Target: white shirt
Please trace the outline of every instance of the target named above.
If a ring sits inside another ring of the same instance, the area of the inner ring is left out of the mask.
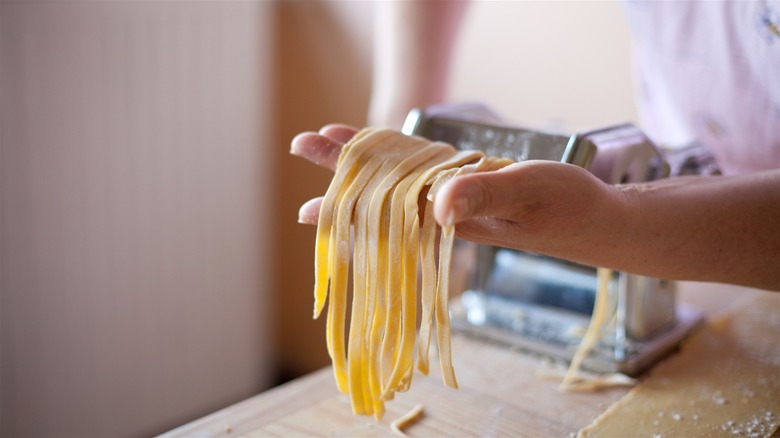
[[[706,1],[647,1],[627,0],[625,4],[626,14],[635,36],[634,53],[637,99],[644,130],[660,146],[677,147],[697,142],[703,143],[712,151],[725,174],[733,174],[780,168],[780,0]]]

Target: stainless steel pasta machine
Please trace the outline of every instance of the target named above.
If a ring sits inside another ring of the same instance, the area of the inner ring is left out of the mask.
[[[596,294],[596,269],[549,257],[503,248],[459,242],[456,248],[456,260],[464,261],[468,274],[463,283],[463,292],[451,301],[452,329],[565,360],[571,359],[589,322]],[[669,176],[671,168],[677,173],[695,172],[696,160],[666,157],[635,125],[627,124],[570,135],[555,134],[508,126],[486,107],[478,104],[445,104],[410,111],[402,128],[402,132],[452,144],[459,149],[476,149],[492,156],[507,157],[518,161],[539,159],[560,161],[584,167],[609,184],[649,181]],[[614,311],[610,325],[603,331],[598,345],[584,363],[585,368],[598,372],[621,372],[631,375],[639,374],[673,349],[702,320],[701,313],[677,301],[675,282],[620,272],[615,272],[610,283],[609,301]],[[453,272],[464,272],[460,267]]]

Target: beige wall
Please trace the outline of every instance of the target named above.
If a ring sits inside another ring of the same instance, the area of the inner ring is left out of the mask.
[[[311,198],[323,194],[329,183],[332,173],[287,153],[290,140],[299,132],[317,130],[326,123],[339,122],[360,126],[364,124],[370,89],[370,60],[371,38],[370,28],[371,6],[370,2],[318,1],[284,1],[277,4],[276,21],[278,32],[276,69],[278,73],[276,114],[280,145],[285,147],[277,162],[281,182],[285,187],[277,193],[277,211],[279,219],[275,235],[278,239],[279,294],[277,311],[278,355],[281,377],[288,378],[312,371],[329,363],[324,341],[324,318],[312,321],[313,291],[313,248],[315,227],[297,224],[297,212],[301,204]]]
[[[143,435],[158,432],[266,388],[276,371],[291,377],[327,364],[323,321],[311,321],[314,228],[296,224],[298,205],[326,189],[331,173],[288,155],[289,141],[297,133],[334,121],[363,125],[370,91],[371,2],[301,1],[113,2],[1,2],[0,13],[2,40],[2,159],[0,307],[0,433],[4,435]],[[627,69],[628,37],[616,2],[478,2],[471,5],[454,60],[450,100],[482,100],[516,123],[577,128],[635,119]]]
[[[78,2],[2,1],[2,176],[1,365],[0,433],[9,436],[108,436],[151,435],[256,393],[270,384],[272,330],[270,304],[276,291],[271,274],[274,166],[263,157],[271,147],[270,126],[272,23],[268,2]]]
[[[630,35],[619,1],[485,1],[472,3],[463,25],[453,67],[450,99],[486,102],[510,121],[526,125],[581,130],[638,119],[634,103],[629,61]]]

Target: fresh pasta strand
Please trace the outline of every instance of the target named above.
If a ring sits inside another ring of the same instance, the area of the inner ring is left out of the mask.
[[[349,229],[351,220],[353,216],[353,208],[361,192],[379,168],[381,161],[380,156],[374,156],[360,171],[340,203],[338,214],[338,224],[335,235],[336,253],[335,266],[332,278],[335,296],[341,297],[345,294],[346,282],[343,278],[347,276],[350,256],[350,244]],[[353,296],[348,350],[349,360],[347,364],[349,393],[352,395],[353,409],[358,414],[371,413],[372,409],[364,399],[362,348],[362,341],[361,332],[363,328],[365,299],[365,288],[353,288]],[[334,329],[333,332],[339,337],[343,335],[341,330]],[[360,252],[360,246],[356,243],[355,248]],[[341,352],[337,351],[341,358]]]
[[[442,228],[440,245],[439,268],[439,273],[436,288],[436,300],[435,309],[437,340],[439,352],[441,370],[445,385],[455,388],[459,387],[458,386],[454,371],[452,364],[452,359],[450,337],[450,325],[448,301],[449,278],[451,262],[451,256],[454,240],[454,226],[449,225]]]
[[[429,349],[433,324],[435,302],[436,274],[435,253],[434,249],[436,234],[436,226],[433,216],[433,202],[427,202],[422,226],[420,248],[422,268],[421,317],[421,324],[418,337],[417,360],[417,369],[425,375],[429,373]]]
[[[631,377],[621,373],[611,373],[596,375],[579,372],[574,375],[566,389],[568,391],[595,391],[605,388],[609,388],[621,386],[634,386],[638,383],[637,379]],[[550,369],[541,369],[536,371],[536,375],[541,378],[562,381],[566,374],[566,370]]]
[[[438,226],[433,219],[432,204],[440,188],[452,178],[475,172],[496,171],[512,163],[509,159],[487,157],[476,151],[456,151],[452,146],[386,130],[366,128],[357,133],[342,149],[334,176],[321,205],[315,242],[314,318],[318,317],[328,303],[326,341],[338,388],[350,396],[354,413],[382,418],[385,401],[394,399],[394,393],[408,390],[412,381],[416,351],[418,369],[425,375],[429,372],[429,350],[432,333],[436,329],[440,367],[445,385],[458,388],[452,361],[448,302],[449,283],[455,232],[454,226],[442,226],[437,260],[434,248]],[[586,390],[608,385],[633,383],[622,376],[589,377],[579,372],[582,364],[597,341],[602,328],[615,317],[608,312],[613,306],[608,293],[611,271],[599,268],[597,272],[597,291],[592,318],[560,386],[561,390]],[[345,334],[350,262],[352,266],[352,303],[349,334]],[[421,323],[418,334],[416,324],[418,295],[421,303]],[[420,195],[427,192],[426,201],[420,211]],[[418,285],[417,264],[421,267],[422,277]],[[354,246],[350,236],[350,228],[354,226]]]
[[[609,283],[612,276],[612,271],[605,268],[597,268],[597,289],[593,313],[589,325],[581,342],[576,351],[569,368],[563,378],[560,389],[564,391],[569,390],[576,390],[578,385],[575,384],[578,380],[577,376],[585,359],[599,339],[600,332],[608,317]]]
[[[388,283],[388,299],[386,315],[385,338],[382,344],[382,375],[385,382],[382,397],[387,397],[389,392],[397,389],[410,363],[409,343],[414,341],[414,335],[410,332],[415,332],[416,314],[416,257],[414,261],[414,272],[410,273],[409,266],[412,262],[405,259],[412,252],[405,249],[406,245],[418,245],[417,241],[411,242],[406,222],[413,220],[407,217],[409,213],[405,200],[422,190],[418,181],[427,169],[447,162],[447,155],[454,156],[454,148],[448,146],[441,155],[436,156],[413,171],[396,186],[391,196],[390,221],[387,232],[388,238],[389,258],[387,267]]]
[[[377,300],[376,289],[369,286],[369,273],[372,269],[370,259],[376,260],[377,240],[368,234],[368,223],[371,213],[368,209],[377,191],[392,186],[398,175],[406,174],[417,165],[441,156],[448,150],[437,145],[428,145],[420,148],[416,144],[405,142],[404,146],[395,148],[393,154],[400,153],[398,160],[385,160],[375,179],[366,187],[365,192],[367,196],[363,196],[356,207],[355,216],[356,243],[353,264],[355,295],[354,303],[358,302],[357,298],[364,298],[363,318],[355,317],[362,310],[358,307],[353,308],[353,319],[360,323],[352,326],[350,345],[356,344],[355,349],[350,351],[350,364],[360,361],[353,379],[363,382],[363,393],[370,393],[370,402],[365,399],[366,413],[373,413],[379,418],[385,410],[381,397],[382,388],[376,354],[371,354],[371,335],[374,330],[373,321],[377,316],[375,309]],[[358,295],[363,292],[364,297]]]
[[[400,334],[396,358],[393,362],[393,367],[383,397],[387,397],[389,391],[401,390],[407,385],[401,385],[402,379],[411,372],[413,365],[413,354],[416,335],[415,325],[416,321],[417,249],[419,242],[419,230],[418,203],[419,195],[423,187],[433,175],[447,169],[464,165],[479,159],[481,153],[473,151],[463,151],[452,155],[449,159],[431,167],[423,172],[410,175],[407,179],[412,181],[410,185],[397,187],[396,192],[400,191],[399,200],[403,200],[403,225],[400,221],[394,225],[392,217],[389,233],[391,237],[391,252],[394,248],[399,251],[398,259],[391,260],[390,266],[391,270],[400,267],[401,277],[401,297],[393,296],[396,305],[399,300],[407,305],[402,307],[403,323],[399,330],[392,331],[388,329],[386,335]],[[392,238],[394,231],[402,231],[401,245],[394,247]],[[396,278],[391,271],[389,275],[390,279]],[[388,316],[391,311],[392,302],[388,307]],[[383,349],[388,345],[393,343],[383,344]]]
[[[314,306],[314,319],[318,317],[324,307],[328,292],[329,270],[329,247],[330,235],[337,201],[341,196],[341,190],[353,177],[362,164],[361,160],[366,160],[362,154],[374,144],[389,136],[390,132],[377,132],[371,129],[365,129],[356,134],[352,141],[344,146],[338,160],[337,169],[320,207],[315,244],[315,271]],[[375,135],[369,141],[368,137],[373,134]]]
[[[380,235],[379,230],[386,226],[386,214],[389,214],[389,204],[385,209],[388,190],[415,168],[440,152],[441,148],[414,145],[417,151],[411,151],[406,158],[394,167],[378,184],[367,189],[371,196],[362,198],[367,204],[366,226],[357,235],[357,239],[364,241],[365,254],[363,268],[366,274],[362,280],[356,279],[355,284],[363,283],[369,296],[366,302],[366,324],[368,334],[364,346],[369,387],[374,404],[374,413],[377,418],[381,417],[384,411],[383,403],[380,397],[384,389],[381,381],[379,361],[380,357],[379,351],[384,333],[387,285],[386,278],[388,253],[387,240]],[[362,219],[356,219],[356,223],[362,223]],[[361,258],[356,254],[356,261]]]
[[[372,288],[367,287],[367,277],[369,245],[367,230],[368,213],[367,209],[371,200],[371,196],[384,180],[386,175],[411,152],[411,146],[407,143],[393,142],[388,153],[374,157],[370,162],[376,159],[379,165],[376,171],[363,186],[361,194],[354,207],[354,215],[353,284],[353,305],[350,329],[349,360],[348,364],[350,392],[356,394],[352,402],[359,403],[362,395],[363,411],[367,414],[374,414],[381,416],[385,407],[378,398],[379,392],[378,385],[371,383],[375,373],[372,373],[368,347],[369,338],[363,334],[370,331],[376,297]]]
[[[314,317],[318,316],[328,302],[326,342],[333,365],[335,379],[340,390],[350,395],[353,411],[357,414],[374,414],[378,419],[384,414],[384,402],[393,399],[395,392],[408,390],[412,382],[416,345],[421,369],[428,370],[428,349],[434,322],[440,351],[440,363],[446,385],[456,387],[449,337],[448,282],[455,227],[444,227],[437,261],[434,249],[437,227],[433,217],[431,202],[439,188],[452,177],[466,173],[499,169],[511,161],[485,157],[478,151],[456,151],[452,146],[403,135],[394,131],[367,128],[361,131],[343,147],[334,177],[321,206],[315,245],[315,292]],[[349,334],[345,333],[350,262],[352,266],[352,303]],[[416,322],[418,293],[422,300],[423,324],[418,338]],[[422,264],[423,280],[418,285],[417,272],[418,264]],[[426,192],[428,199],[420,209],[420,195]],[[354,228],[354,243],[350,236],[350,228]]]
[[[433,293],[427,295],[423,290],[423,312],[421,328],[418,343],[418,369],[426,375],[428,371],[428,353],[433,315],[435,312],[437,325],[437,339],[440,355],[440,364],[446,385],[457,388],[457,383],[451,359],[450,330],[448,296],[451,261],[454,242],[454,227],[443,227],[440,243],[438,276],[435,282]],[[510,159],[483,157],[476,163],[440,172],[431,182],[431,187],[427,196],[431,210],[426,212],[432,219],[432,204],[438,191],[446,182],[456,176],[477,172],[498,170],[512,163]],[[426,278],[424,269],[422,278]],[[425,234],[425,226],[422,233]]]
[[[347,372],[348,366],[344,343],[344,332],[346,308],[346,296],[350,256],[350,227],[354,206],[364,187],[382,163],[381,155],[392,146],[392,142],[386,141],[389,137],[381,136],[380,141],[373,145],[373,154],[366,160],[355,160],[355,165],[361,168],[355,172],[351,172],[344,182],[346,188],[338,187],[339,197],[334,200],[336,204],[332,228],[329,233],[330,237],[328,259],[331,302],[329,308],[326,334],[338,387],[342,392],[350,393]],[[349,155],[344,159],[345,163],[355,151],[362,153],[364,148],[353,147],[344,152]],[[361,398],[362,392],[352,392],[353,399]],[[373,136],[366,136],[366,141],[372,140]],[[352,408],[357,409],[354,402]]]
[[[404,437],[407,436],[402,430],[404,427],[420,418],[423,414],[423,407],[421,404],[417,404],[408,412],[392,422],[390,426],[391,430],[395,435]]]

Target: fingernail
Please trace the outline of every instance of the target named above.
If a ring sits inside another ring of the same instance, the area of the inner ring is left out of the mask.
[[[461,219],[466,214],[468,206],[468,200],[465,198],[458,198],[453,201],[452,207],[447,218],[447,225],[451,226],[455,224],[455,218]]]
[[[298,218],[298,223],[301,224],[308,224],[317,223],[313,221],[314,218],[312,217],[310,212],[304,211],[306,210],[302,207],[299,211]]]

